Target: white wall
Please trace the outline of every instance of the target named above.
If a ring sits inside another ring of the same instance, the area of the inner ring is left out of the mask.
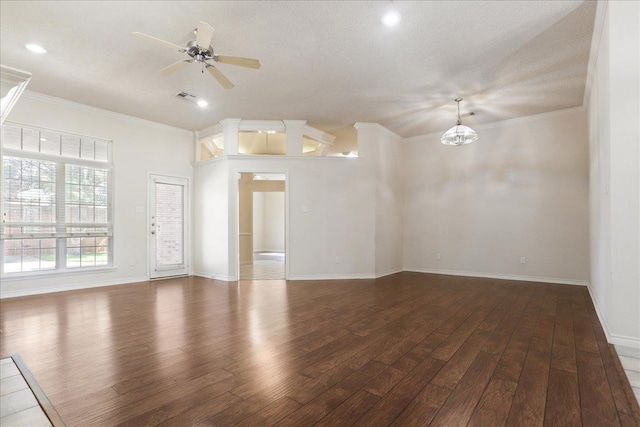
[[[11,296],[146,280],[148,279],[147,254],[147,173],[151,172],[192,178],[193,140],[192,132],[142,120],[33,93],[25,92],[7,118],[7,122],[13,122],[113,140],[114,188],[115,193],[114,238],[114,269],[67,275],[49,275],[32,278],[2,279],[1,296]],[[145,212],[137,213],[135,207],[142,207]],[[132,259],[135,265],[130,265]]]
[[[603,13],[602,39],[595,41],[597,48],[597,59],[589,101],[589,118],[591,161],[590,200],[591,266],[590,289],[604,328],[611,342],[615,344],[640,348],[640,101],[640,4],[636,2],[610,1],[601,5]]]
[[[222,280],[230,280],[228,267],[229,249],[229,181],[228,166],[225,158],[214,158],[198,164],[194,171],[194,231],[193,270],[195,275],[210,277]]]
[[[375,275],[379,277],[401,271],[403,266],[403,254],[402,191],[400,177],[400,168],[402,138],[378,124],[372,123],[357,123],[359,156],[371,162],[375,191]]]
[[[285,198],[284,192],[253,192],[253,251],[276,252],[285,252]]]
[[[402,150],[402,170],[404,209],[404,263],[407,270],[497,277],[526,278],[572,283],[586,283],[589,269],[588,240],[588,153],[586,116],[584,110],[579,109],[520,119],[477,128],[480,139],[475,143],[459,147],[442,145],[437,134],[405,140]],[[526,264],[520,264],[520,257],[526,257]]]
[[[375,203],[373,181],[366,161],[356,158],[267,156],[263,157],[233,156],[197,163],[195,177],[196,199],[203,198],[201,206],[196,205],[195,227],[202,242],[215,237],[219,246],[226,247],[225,239],[218,239],[220,233],[228,233],[228,251],[227,258],[220,252],[215,252],[214,261],[206,262],[212,255],[204,252],[204,245],[196,245],[194,253],[198,274],[209,277],[227,277],[227,281],[237,278],[237,181],[239,172],[274,173],[285,173],[287,177],[286,185],[288,234],[287,248],[288,256],[287,261],[290,279],[317,279],[359,277],[374,277],[374,215]],[[204,214],[208,208],[205,204],[229,211],[228,229],[223,220],[205,224],[206,218]],[[226,205],[223,200],[211,201],[211,192],[214,187],[227,188],[220,176],[227,174],[229,192]]]

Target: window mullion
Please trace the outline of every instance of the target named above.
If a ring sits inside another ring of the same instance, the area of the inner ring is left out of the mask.
[[[56,247],[56,270],[66,270],[66,240],[65,236],[67,231],[66,228],[66,187],[65,183],[66,171],[66,167],[65,163],[57,163],[56,172]]]

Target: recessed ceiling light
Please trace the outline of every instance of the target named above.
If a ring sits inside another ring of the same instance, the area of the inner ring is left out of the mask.
[[[203,108],[207,106],[208,106],[208,102],[204,100],[198,100],[197,103],[197,105]]]
[[[47,53],[46,49],[36,44],[28,44],[24,46],[32,52],[36,53],[41,54]]]
[[[389,11],[382,17],[381,21],[384,25],[388,27],[392,27],[396,25],[400,22],[401,18],[401,15],[396,11]]]

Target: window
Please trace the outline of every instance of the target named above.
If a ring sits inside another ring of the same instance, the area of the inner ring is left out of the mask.
[[[8,124],[2,127],[2,221],[0,233],[2,260],[0,267],[3,274],[31,272],[70,271],[88,267],[112,266],[112,234],[110,141]]]

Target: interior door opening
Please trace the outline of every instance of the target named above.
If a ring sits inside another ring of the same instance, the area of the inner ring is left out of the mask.
[[[241,173],[239,181],[239,219],[239,280],[286,280],[286,216],[285,175],[274,173]]]

